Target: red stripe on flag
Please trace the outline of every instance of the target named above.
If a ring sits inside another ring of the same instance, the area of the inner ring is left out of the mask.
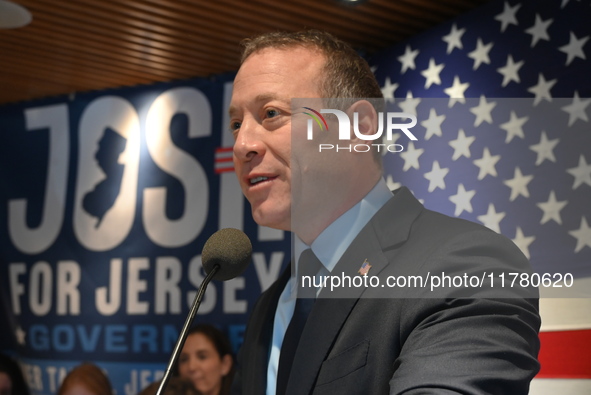
[[[233,147],[218,147],[215,151],[214,170],[215,174],[220,174],[228,172],[234,172],[233,159]]]
[[[219,174],[229,172],[233,172],[234,170],[233,166],[228,168],[217,168],[213,171],[215,171],[215,174]]]
[[[541,369],[536,378],[591,378],[591,330],[576,330],[572,331],[541,332],[539,336],[541,343],[541,348],[539,356],[539,360],[541,364]]]

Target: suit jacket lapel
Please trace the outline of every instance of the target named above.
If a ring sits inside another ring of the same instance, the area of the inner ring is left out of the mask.
[[[323,289],[309,317],[296,352],[286,394],[310,394],[322,363],[326,358],[340,330],[365,288],[361,287],[343,288],[334,289],[330,298],[326,298],[328,289]],[[405,187],[395,192],[395,196],[385,204],[356,237],[335,267],[332,274],[338,276],[342,273],[354,278],[366,258],[372,266],[368,275],[377,275],[388,263],[383,251],[401,244],[407,239],[411,226],[423,207]]]
[[[286,394],[290,395],[311,393],[322,363],[326,358],[340,330],[364,289],[364,288],[337,288],[335,294],[346,294],[335,297],[327,298],[319,297],[310,313],[296,352]],[[356,275],[364,259],[367,258],[372,265],[371,273],[375,267],[383,267],[386,263],[380,248],[369,253],[373,243],[378,243],[376,238],[367,245],[352,252],[351,260],[341,260],[334,269],[339,276],[342,271],[352,277]],[[351,246],[357,245],[358,237]]]

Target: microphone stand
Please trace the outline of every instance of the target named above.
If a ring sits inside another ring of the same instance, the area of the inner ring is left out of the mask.
[[[215,264],[211,271],[204,279],[194,300],[191,308],[174,348],[164,375],[157,391],[157,395],[162,395],[165,388],[172,374],[172,369],[176,363],[186,339],[190,327],[198,310],[208,284],[216,273],[220,270],[220,264]]]

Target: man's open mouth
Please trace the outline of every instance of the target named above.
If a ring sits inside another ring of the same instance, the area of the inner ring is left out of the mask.
[[[266,181],[270,179],[270,177],[260,176],[252,178],[248,181],[250,181],[250,185],[254,185],[259,183],[262,182]]]

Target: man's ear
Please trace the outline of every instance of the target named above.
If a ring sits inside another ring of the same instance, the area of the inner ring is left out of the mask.
[[[350,120],[353,122],[352,127],[353,128],[357,128],[359,134],[370,136],[375,135],[378,129],[378,115],[373,105],[368,100],[359,100],[350,106],[347,112]],[[371,144],[373,140],[365,140],[360,138],[354,133],[352,129],[351,138],[352,141],[366,144]],[[354,120],[355,112],[358,118],[356,126]]]

